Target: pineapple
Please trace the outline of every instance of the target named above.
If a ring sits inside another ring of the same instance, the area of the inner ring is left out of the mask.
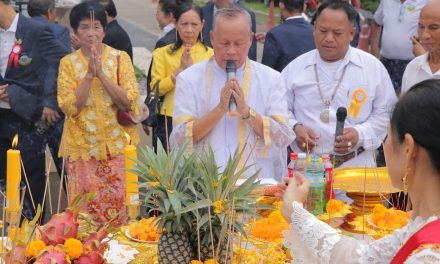
[[[232,263],[232,244],[234,233],[238,232],[246,237],[242,215],[248,215],[252,216],[256,215],[256,210],[271,207],[256,203],[258,196],[252,195],[252,191],[263,186],[257,180],[258,172],[251,176],[241,185],[237,187],[236,181],[244,176],[249,167],[239,168],[239,161],[244,152],[237,149],[226,165],[224,171],[220,173],[216,162],[214,153],[210,147],[206,152],[198,158],[196,165],[196,178],[190,182],[190,188],[195,194],[197,198],[203,201],[207,200],[211,202],[211,206],[202,208],[194,211],[196,219],[195,225],[196,225],[195,233],[192,234],[193,244],[199,246],[199,250],[196,250],[197,258],[203,261],[213,258],[220,263]]]
[[[162,146],[158,144],[157,154],[150,148],[141,150],[143,161],[137,161],[133,171],[144,181],[140,186],[144,196],[146,206],[152,210],[156,210],[159,214],[157,224],[159,229],[165,229],[158,242],[159,263],[168,263],[173,264],[190,263],[193,251],[189,239],[189,230],[193,229],[194,217],[191,210],[182,213],[181,210],[189,208],[197,208],[210,205],[208,201],[199,201],[195,202],[194,195],[188,187],[188,182],[194,177],[193,173],[195,166],[196,156],[193,154],[188,154],[185,145],[178,149],[173,149],[168,155]]]
[[[220,263],[231,263],[232,249],[232,237],[234,233],[238,232],[247,237],[239,214],[255,215],[258,209],[268,209],[272,207],[256,203],[257,196],[250,194],[253,190],[262,187],[257,180],[257,173],[248,178],[243,184],[237,187],[235,185],[238,179],[243,177],[249,167],[243,168],[237,167],[243,151],[236,150],[225,167],[224,171],[220,173],[212,149],[208,148],[207,152],[199,156],[187,153],[186,143],[178,149],[173,149],[168,155],[159,143],[157,154],[151,149],[141,149],[142,161],[137,161],[133,171],[144,181],[140,186],[144,193],[146,206],[159,213],[157,224],[159,229],[165,229],[159,240],[158,248],[159,254],[159,263],[189,263],[193,259],[205,260],[213,258]]]

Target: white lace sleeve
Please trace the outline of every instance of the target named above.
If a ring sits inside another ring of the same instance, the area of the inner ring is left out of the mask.
[[[430,249],[424,249],[409,257],[405,262],[405,264],[429,264],[440,263],[440,252]]]
[[[314,216],[304,209],[300,203],[295,202],[292,204],[294,211],[291,217],[292,221],[289,231],[285,232],[285,245],[291,249],[292,263],[389,263],[398,250],[405,237],[405,228],[395,232],[391,235],[371,242],[357,240],[353,238],[339,234],[339,232],[328,225],[320,221]]]

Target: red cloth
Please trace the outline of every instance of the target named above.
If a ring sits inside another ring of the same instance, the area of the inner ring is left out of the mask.
[[[434,221],[427,224],[421,229],[410,237],[409,239],[401,248],[397,253],[391,262],[391,264],[397,264],[404,263],[411,254],[418,248],[423,245],[428,244],[440,244],[440,218]]]

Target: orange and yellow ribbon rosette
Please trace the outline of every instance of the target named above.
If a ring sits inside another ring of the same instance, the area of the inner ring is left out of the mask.
[[[348,115],[352,115],[356,119],[358,115],[361,107],[364,102],[365,102],[367,98],[367,94],[365,90],[361,89],[356,89],[353,94],[351,103],[348,109]]]

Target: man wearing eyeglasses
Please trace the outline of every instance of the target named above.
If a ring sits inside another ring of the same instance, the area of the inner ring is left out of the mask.
[[[416,39],[415,35],[417,30],[418,21],[421,10],[429,0],[382,0],[374,15],[374,21],[372,29],[372,44],[371,51],[376,57],[380,58],[387,70],[390,76],[397,95],[400,95],[403,74],[408,63],[414,58],[412,38]],[[380,42],[380,51],[379,49]]]

